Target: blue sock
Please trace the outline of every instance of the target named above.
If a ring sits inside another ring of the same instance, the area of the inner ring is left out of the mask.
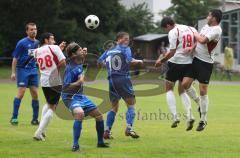
[[[101,121],[96,121],[96,128],[98,140],[98,144],[104,144],[103,136],[104,132],[104,121],[103,120]]]
[[[32,100],[32,104],[33,114],[33,120],[37,120],[38,119],[39,107],[39,101],[37,100]]]
[[[134,120],[135,116],[135,110],[134,106],[129,106],[127,111],[126,114],[127,129],[130,130],[131,130]]]
[[[109,111],[107,115],[107,118],[106,123],[107,129],[105,129],[110,131],[112,127],[115,120],[116,113],[113,111]]]
[[[16,97],[15,96],[13,103],[13,110],[12,117],[13,119],[17,119],[18,115],[19,108],[21,103],[21,99],[20,99]]]
[[[82,126],[82,121],[78,120],[76,120],[74,121],[73,130],[73,138],[74,140],[73,145],[79,145],[78,142],[80,137]]]

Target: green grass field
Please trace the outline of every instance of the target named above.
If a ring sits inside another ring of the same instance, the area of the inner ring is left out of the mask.
[[[37,142],[32,139],[33,134],[37,127],[30,125],[32,110],[30,103],[31,101],[29,92],[27,92],[21,104],[19,120],[19,126],[14,126],[10,125],[9,121],[12,109],[12,101],[16,91],[16,85],[9,83],[0,83],[0,93],[1,99],[0,106],[0,158],[30,158],[34,157],[39,158],[69,158],[81,157],[92,158],[108,158],[112,157],[119,158],[144,158],[148,157],[165,158],[238,158],[240,154],[240,127],[239,123],[240,109],[239,99],[240,85],[211,85],[209,91],[210,104],[209,108],[208,123],[206,130],[200,133],[195,131],[196,125],[192,131],[188,132],[185,131],[186,125],[184,120],[181,120],[180,126],[175,129],[170,129],[171,120],[159,118],[159,110],[165,113],[169,113],[166,103],[164,94],[150,97],[137,97],[137,113],[135,125],[136,131],[140,134],[141,138],[136,140],[124,136],[125,121],[122,117],[127,107],[121,101],[121,108],[113,128],[113,135],[115,139],[110,141],[111,148],[107,149],[100,149],[96,148],[96,138],[95,121],[91,119],[84,122],[80,141],[81,147],[81,151],[76,153],[71,153],[72,137],[72,121],[62,120],[55,115],[47,131],[47,138],[45,142]],[[107,89],[107,85],[103,83],[91,84],[91,86],[103,89]],[[178,107],[178,112],[183,113],[184,111],[178,96],[177,98]],[[42,93],[40,89],[40,101],[41,107],[45,102]],[[199,119],[196,110],[196,105],[193,103],[194,114],[198,122]],[[146,89],[152,85],[145,85],[143,86],[135,87],[135,89]],[[96,98],[92,98],[96,102],[100,101]],[[157,118],[154,117],[154,112],[157,116]]]

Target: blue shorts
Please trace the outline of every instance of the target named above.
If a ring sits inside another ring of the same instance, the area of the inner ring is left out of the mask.
[[[120,100],[121,98],[124,99],[131,98],[135,98],[133,87],[131,82],[130,78],[126,77],[121,77],[117,76],[119,77],[111,77],[109,80],[109,93],[110,101],[113,102]]]
[[[78,107],[81,107],[83,110],[85,114],[86,114],[92,111],[93,110],[97,109],[97,106],[89,99],[84,95],[80,95],[82,96],[78,96],[72,99],[63,99],[63,101],[66,107],[67,107],[72,113],[74,109]]]
[[[21,68],[17,67],[16,70],[16,75],[17,87],[27,87],[34,86],[38,87],[39,83],[38,73],[38,69],[36,68],[31,69]]]

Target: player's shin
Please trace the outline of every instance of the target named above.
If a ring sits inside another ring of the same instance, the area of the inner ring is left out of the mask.
[[[78,142],[80,137],[82,126],[82,120],[75,120],[73,126],[73,145],[76,146],[80,144]]]
[[[109,131],[110,131],[112,127],[115,120],[116,113],[115,112],[111,110],[112,111],[109,111],[107,115],[106,126],[106,130]]]
[[[16,97],[15,96],[13,103],[13,110],[12,119],[17,119],[18,115],[19,108],[21,103],[21,99]]]
[[[166,93],[166,98],[169,108],[170,111],[173,116],[173,121],[174,121],[178,120],[176,109],[176,99],[173,91],[171,90]]]
[[[44,116],[48,110],[49,109],[48,104],[45,104],[42,109],[41,118],[41,122]]]
[[[192,112],[191,102],[189,97],[186,93],[182,93],[180,96],[182,101],[182,103],[184,107],[187,114],[187,120],[189,121],[194,119]]]
[[[42,135],[42,134],[46,129],[46,128],[51,120],[53,116],[53,110],[49,108],[43,117],[41,121],[38,129],[35,134],[35,136],[37,136]]]
[[[128,105],[128,109],[126,113],[126,118],[127,126],[127,130],[132,130],[133,123],[135,118],[135,110],[134,105],[130,105],[129,107]]]
[[[38,119],[39,107],[39,100],[32,100],[32,104],[33,114],[33,120],[37,120]]]
[[[102,120],[96,120],[96,127],[98,142],[98,144],[104,144],[104,138],[103,140],[104,130],[104,121]]]
[[[187,94],[196,102],[199,107],[200,105],[200,98],[197,93],[195,88],[192,86],[190,88],[186,90]]]
[[[208,106],[209,102],[208,95],[205,95],[200,97],[201,99],[200,103],[201,117],[201,121],[202,121],[206,122],[207,120],[207,116]]]

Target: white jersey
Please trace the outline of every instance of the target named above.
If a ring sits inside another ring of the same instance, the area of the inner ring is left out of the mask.
[[[222,31],[221,27],[219,25],[215,26],[211,26],[211,27],[207,24],[201,29],[200,34],[202,36],[204,36],[208,38],[209,42],[205,44],[200,44],[202,43],[197,42],[197,44],[196,48],[194,52],[194,56],[201,60],[205,62],[212,63],[214,63],[214,59],[215,49],[221,37]]]
[[[191,64],[193,59],[192,60],[192,55],[191,55],[184,53],[184,49],[187,47],[190,47],[194,45],[194,32],[196,32],[198,31],[194,28],[189,26],[183,25],[175,25],[175,27],[171,30],[170,30],[168,34],[169,42],[169,49],[176,49],[176,51],[173,57],[169,59],[170,62],[178,64]]]
[[[65,59],[65,57],[59,46],[55,45],[45,45],[41,47],[34,50],[34,57],[36,58],[39,68],[41,74],[40,81],[42,87],[52,87],[60,85],[62,85],[62,83],[60,75],[57,67],[59,62]]]

